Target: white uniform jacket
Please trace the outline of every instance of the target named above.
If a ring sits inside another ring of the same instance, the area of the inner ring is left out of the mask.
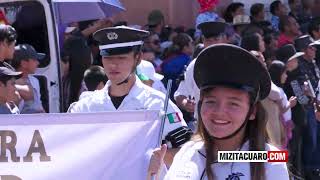
[[[197,112],[198,101],[200,100],[200,90],[196,84],[194,78],[194,68],[196,59],[195,59],[191,61],[186,70],[185,73],[184,81],[181,81],[178,88],[175,93],[174,96],[175,100],[177,98],[175,97],[182,95],[188,98],[190,96],[195,99],[196,104],[194,114],[194,118],[197,119],[198,119]]]
[[[195,101],[198,102],[200,97],[200,91],[195,82],[194,77],[194,67],[196,59],[195,59],[191,61],[186,70],[185,73],[184,81],[181,81],[178,88],[175,93],[174,96],[175,98],[180,95],[182,95],[188,97],[190,96],[195,98]]]
[[[70,105],[68,112],[75,113],[101,112],[123,110],[162,110],[164,105],[165,98],[165,94],[154,89],[144,84],[136,77],[136,81],[129,93],[124,99],[118,109],[115,108],[108,93],[111,82],[109,80],[105,87],[101,90],[95,91],[84,97],[74,104]],[[181,112],[177,106],[171,101],[169,101],[167,115],[168,115],[166,119],[163,134],[163,139],[171,131],[183,126],[187,126],[184,120]]]
[[[167,180],[207,180],[205,169],[205,163],[206,159],[204,146],[202,141],[195,142],[191,141],[185,144],[184,144],[180,151],[175,155],[172,166],[171,166],[164,179]],[[250,164],[243,162],[237,162],[231,163],[214,163],[211,167],[215,175],[217,180],[251,180],[250,173]],[[271,163],[267,162],[269,163],[265,163],[266,176],[266,180],[289,180],[289,177],[286,165],[285,163]],[[249,149],[249,143],[248,141],[242,146],[241,150],[246,151]],[[266,151],[271,150],[279,150],[273,146],[266,144]]]

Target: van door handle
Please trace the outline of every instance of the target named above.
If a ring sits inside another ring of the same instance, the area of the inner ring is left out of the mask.
[[[56,81],[50,81],[50,86],[53,86],[57,84]]]

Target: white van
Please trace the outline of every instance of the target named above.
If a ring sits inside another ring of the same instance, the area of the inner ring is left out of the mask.
[[[17,31],[18,37],[17,44],[26,43],[33,45],[38,52],[46,53],[46,58],[41,62],[37,71],[36,76],[39,80],[40,84],[41,97],[45,111],[52,113],[62,112],[62,97],[60,73],[60,66],[59,61],[60,57],[59,38],[58,28],[54,14],[54,8],[51,0],[0,0],[0,10],[6,13],[6,18]]]

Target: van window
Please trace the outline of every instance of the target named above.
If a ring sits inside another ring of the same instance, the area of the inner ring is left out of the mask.
[[[44,9],[41,3],[37,1],[18,1],[14,2],[0,2],[0,10],[4,16],[5,20],[1,22],[7,22],[16,29],[18,37],[16,44],[30,44],[35,48],[37,52],[44,53],[46,54],[46,57],[40,61],[39,68],[43,68],[47,67],[50,63],[50,56],[49,45],[46,20],[45,13]],[[49,107],[48,86],[47,88],[48,81],[46,76],[40,75],[35,75],[39,81],[41,97],[42,104],[46,112],[49,112]]]
[[[50,60],[49,47],[47,29],[46,19],[44,9],[40,2],[34,1],[29,1],[23,2],[18,2],[0,3],[0,9],[5,15],[6,20],[16,29],[18,35],[17,44],[27,43],[32,45],[39,52],[46,54],[46,58],[40,62],[39,68],[49,66]]]

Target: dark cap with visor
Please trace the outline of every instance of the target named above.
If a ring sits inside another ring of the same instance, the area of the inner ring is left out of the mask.
[[[198,57],[195,63],[194,74],[194,78],[196,83],[200,90],[202,90],[213,87],[218,86],[224,86],[239,89],[246,91],[251,95],[254,95],[254,101],[262,100],[266,98],[269,94],[271,89],[271,80],[268,72],[264,64],[261,62],[254,56],[246,50],[237,46],[226,44],[216,44],[208,47],[201,52]]]
[[[109,56],[129,53],[130,52],[135,48],[140,48],[143,44],[143,40],[149,35],[149,31],[140,30],[132,28],[125,26],[118,26],[116,27],[112,27],[99,30],[93,34],[93,38],[97,41],[99,42],[100,55],[103,56]]]

